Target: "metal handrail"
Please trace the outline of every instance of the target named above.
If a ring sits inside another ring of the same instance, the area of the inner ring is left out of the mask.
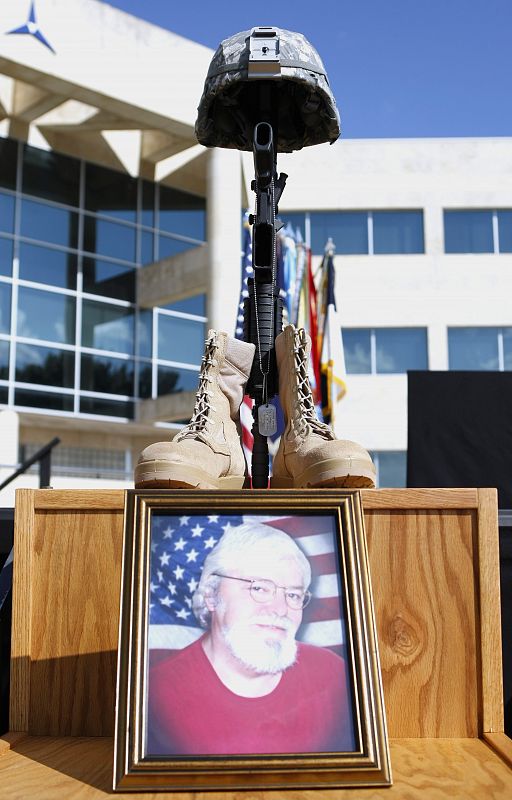
[[[39,477],[40,489],[48,486],[50,482],[51,464],[51,450],[61,442],[60,437],[54,437],[50,442],[40,449],[32,456],[24,461],[18,469],[10,476],[0,484],[0,491],[22,474],[26,472],[34,463],[39,462]]]

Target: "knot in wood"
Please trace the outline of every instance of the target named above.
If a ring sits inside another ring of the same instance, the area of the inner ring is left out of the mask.
[[[394,652],[399,654],[403,657],[410,659],[420,648],[420,640],[413,626],[409,623],[399,614],[396,614],[391,621],[389,629],[389,643]]]

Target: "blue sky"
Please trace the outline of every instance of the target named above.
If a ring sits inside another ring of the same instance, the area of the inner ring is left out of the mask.
[[[253,4],[228,0],[181,0],[108,0],[110,4],[212,48],[232,33],[259,25],[274,25],[302,32],[318,50],[323,60],[341,113],[343,137],[350,138],[444,136],[512,136],[512,0],[335,0],[294,0],[290,3],[261,1]]]

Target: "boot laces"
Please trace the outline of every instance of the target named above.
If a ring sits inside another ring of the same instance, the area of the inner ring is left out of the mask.
[[[299,331],[296,330],[294,340],[294,352],[295,370],[297,377],[297,386],[298,390],[297,394],[296,413],[295,420],[298,432],[301,435],[311,432],[321,436],[326,439],[334,439],[333,433],[328,425],[319,421],[317,416],[308,374],[308,355],[306,346],[306,342],[301,336]]]
[[[179,440],[186,438],[195,438],[197,434],[205,430],[210,422],[212,422],[209,413],[216,410],[211,403],[212,392],[209,387],[213,380],[210,369],[218,364],[215,358],[218,348],[217,338],[214,333],[205,340],[205,350],[202,359],[199,377],[198,389],[196,393],[196,398],[193,413],[190,421],[179,433],[174,439]]]

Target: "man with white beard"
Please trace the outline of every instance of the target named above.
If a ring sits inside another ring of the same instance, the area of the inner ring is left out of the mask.
[[[149,675],[148,732],[148,755],[179,754],[192,755],[353,751],[355,746],[351,701],[344,660],[327,649],[297,642],[295,636],[301,623],[303,611],[310,598],[311,569],[308,561],[293,539],[283,532],[264,525],[246,524],[228,530],[205,560],[200,582],[193,597],[193,610],[199,622],[207,631],[199,640],[151,668]]]

